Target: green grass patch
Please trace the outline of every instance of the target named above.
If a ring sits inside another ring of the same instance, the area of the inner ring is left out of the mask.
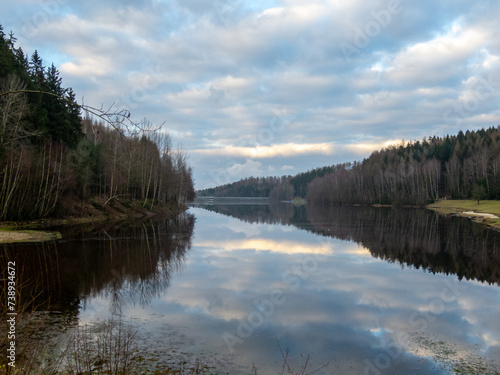
[[[488,213],[500,216],[500,201],[492,200],[484,200],[479,203],[475,200],[440,200],[436,202],[427,206],[426,207],[439,213],[444,214],[457,213],[465,211],[472,211],[480,213]]]
[[[485,214],[492,214],[500,217],[500,201],[492,200],[483,200],[478,203],[477,200],[440,200],[425,207],[442,215],[453,214],[461,215],[459,214],[472,211],[476,213]],[[473,220],[489,227],[500,229],[500,218],[477,218]],[[462,216],[468,216],[463,214],[462,214]]]
[[[297,206],[306,205],[307,203],[305,198],[297,197],[296,196],[293,200],[294,205]]]

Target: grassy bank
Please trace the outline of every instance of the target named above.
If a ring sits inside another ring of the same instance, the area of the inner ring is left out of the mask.
[[[42,242],[49,241],[61,238],[60,232],[52,232],[33,230],[16,230],[14,227],[7,226],[0,228],[0,243],[32,242]]]
[[[453,214],[458,216],[467,217],[473,220],[495,228],[500,229],[500,201],[483,200],[478,203],[476,200],[441,200],[425,207],[442,215]]]
[[[0,243],[31,242],[40,242],[49,241],[61,238],[61,235],[56,231],[48,231],[45,229],[75,225],[101,223],[111,221],[116,222],[120,221],[138,219],[155,216],[173,216],[185,210],[185,208],[170,204],[164,205],[152,205],[148,202],[142,202],[114,199],[110,201],[103,198],[96,198],[91,201],[84,203],[76,203],[70,210],[68,215],[61,217],[45,218],[31,221],[11,222],[0,222]]]

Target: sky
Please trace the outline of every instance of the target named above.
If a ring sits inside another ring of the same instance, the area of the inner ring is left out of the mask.
[[[252,176],[291,175],[319,167],[366,158],[375,150],[389,145],[436,135],[441,136],[500,124],[500,2],[493,0],[311,0],[307,1],[289,0],[98,0],[77,1],[65,0],[2,0],[0,20],[5,32],[13,31],[19,45],[30,55],[37,49],[47,67],[53,62],[61,73],[64,87],[73,87],[79,101],[91,106],[129,110],[136,121],[146,118],[166,131],[187,153],[197,189],[207,188]]]

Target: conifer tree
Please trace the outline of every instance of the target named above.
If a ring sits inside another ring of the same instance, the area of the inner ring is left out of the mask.
[[[47,130],[48,124],[48,111],[43,104],[45,104],[44,95],[40,93],[32,93],[30,96],[30,101],[33,105],[33,109],[31,115],[31,121],[37,129]],[[43,61],[36,49],[29,62],[30,86],[30,90],[38,90],[43,91],[45,88],[45,73],[43,65]]]
[[[62,80],[59,75],[59,71],[55,67],[53,63],[47,70],[46,77],[43,87],[43,91],[53,94],[54,95],[43,95],[43,105],[47,112],[47,133],[53,140],[57,142],[66,140],[65,131],[66,133],[65,124],[65,109],[62,97],[66,91],[62,87]]]
[[[72,88],[66,89],[65,112],[64,125],[66,132],[64,140],[67,145],[72,148],[76,147],[79,141],[83,138],[83,134],[81,128],[82,119],[80,115],[80,107],[76,101],[76,95]]]
[[[45,69],[43,65],[43,60],[39,55],[37,50],[31,55],[30,64],[30,73],[33,81],[35,85],[36,89],[40,90],[43,89],[44,84],[45,80],[45,75],[44,73]]]

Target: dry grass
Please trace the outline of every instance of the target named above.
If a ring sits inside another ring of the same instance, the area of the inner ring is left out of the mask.
[[[61,238],[61,234],[58,232],[50,232],[30,230],[17,230],[7,229],[3,228],[5,229],[0,230],[0,243],[9,243],[32,242],[42,242],[55,240]]]

